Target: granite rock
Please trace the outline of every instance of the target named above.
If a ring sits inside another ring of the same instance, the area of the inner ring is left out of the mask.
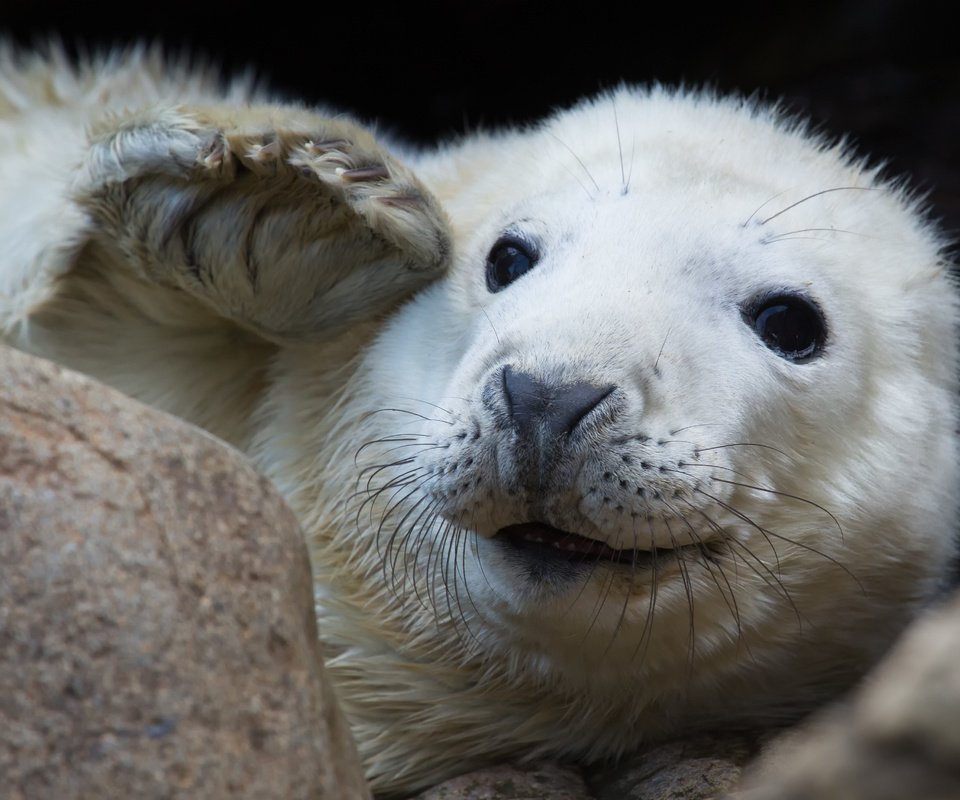
[[[323,672],[313,609],[311,573],[298,524],[273,488],[235,451],[206,434],[48,362],[0,348],[0,780],[4,799],[69,798],[316,798],[344,800],[368,797],[352,742]]]

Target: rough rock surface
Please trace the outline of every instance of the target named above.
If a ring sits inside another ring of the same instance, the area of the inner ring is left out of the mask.
[[[418,795],[416,800],[593,800],[578,769],[549,764],[539,764],[530,766],[502,766],[475,771],[445,782]]]
[[[0,348],[0,783],[5,800],[25,798],[318,798],[344,800],[367,797],[352,744],[322,671],[312,603],[311,576],[298,525],[276,493],[236,452],[203,433],[51,364]]]
[[[737,783],[744,766],[757,751],[757,736],[731,733],[699,736],[655,747],[615,765],[597,766],[583,772],[572,766],[560,766],[545,763],[531,766],[505,766],[476,771],[443,783],[417,796],[416,800],[708,800],[719,796]]]
[[[587,775],[596,800],[705,800],[716,797],[736,785],[746,764],[757,752],[757,737],[748,734],[730,733],[697,736],[655,747],[629,759],[614,768],[593,769]]]
[[[914,623],[892,651],[848,702],[830,709],[778,743],[748,772],[740,791],[730,796],[739,800],[937,800],[960,799],[960,594],[946,605]]]

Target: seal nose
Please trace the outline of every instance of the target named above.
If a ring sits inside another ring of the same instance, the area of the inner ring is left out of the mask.
[[[552,438],[560,438],[571,434],[587,414],[599,405],[614,389],[613,385],[599,387],[586,382],[552,385],[545,383],[526,373],[515,371],[510,364],[503,368],[503,389],[508,413],[521,438],[536,439],[536,431],[541,425]]]

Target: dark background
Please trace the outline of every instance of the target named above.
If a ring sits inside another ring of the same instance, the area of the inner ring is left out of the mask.
[[[349,110],[416,141],[426,141],[479,126],[535,118],[555,107],[620,81],[702,84],[782,100],[832,134],[849,133],[862,150],[889,162],[892,172],[910,175],[915,186],[929,192],[934,211],[954,235],[960,234],[960,51],[957,25],[948,20],[951,4],[878,0],[808,0],[779,7],[772,2],[626,4],[580,0],[544,3],[503,0],[380,3],[345,0],[230,2],[223,0],[156,0],[121,6],[96,0],[0,0],[0,30],[24,43],[51,33],[91,46],[153,38],[213,58],[228,71],[253,66],[283,93]]]

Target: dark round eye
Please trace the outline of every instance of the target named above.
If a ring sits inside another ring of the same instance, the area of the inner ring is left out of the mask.
[[[538,255],[535,250],[530,244],[515,237],[503,236],[496,242],[487,257],[486,266],[486,278],[487,286],[490,292],[499,292],[532,268],[537,263]]]
[[[826,337],[826,324],[823,314],[814,302],[800,295],[779,294],[761,297],[749,305],[744,313],[745,320],[768,348],[781,357],[794,363],[802,363],[817,357],[822,350]]]

